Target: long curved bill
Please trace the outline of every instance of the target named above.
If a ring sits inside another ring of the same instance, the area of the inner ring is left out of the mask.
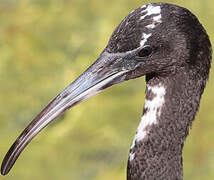
[[[24,130],[11,147],[7,153],[3,161],[1,168],[1,174],[6,175],[10,170],[19,156],[20,154],[27,145],[38,133],[52,121],[68,109],[72,107],[80,102],[85,100],[92,96],[109,87],[125,80],[125,76],[128,71],[123,69],[119,67],[114,67],[111,62],[117,60],[117,58],[112,56],[107,58],[101,56],[94,64],[90,67],[78,78],[64,90],[43,109]]]

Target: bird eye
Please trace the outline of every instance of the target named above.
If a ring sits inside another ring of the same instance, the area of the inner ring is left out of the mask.
[[[145,46],[138,52],[138,56],[141,57],[145,57],[149,56],[152,52],[152,47],[150,46]]]

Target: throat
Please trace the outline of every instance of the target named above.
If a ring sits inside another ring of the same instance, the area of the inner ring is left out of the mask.
[[[164,105],[165,100],[164,98],[166,90],[164,86],[160,83],[157,85],[153,86],[147,85],[146,94],[146,98],[142,117],[135,136],[132,143],[131,148],[131,150],[135,147],[136,143],[143,140],[146,136],[150,129],[152,125],[154,125],[158,123],[158,120],[161,114],[162,108]],[[130,160],[132,160],[134,158],[134,154],[132,152],[132,156],[130,156]]]
[[[200,84],[196,87],[196,82],[187,78],[183,80],[182,73],[181,76],[172,77],[160,79],[161,78],[154,78],[147,82],[146,93],[146,98],[142,117],[138,127],[130,149],[130,153],[128,163],[127,175],[129,180],[158,179],[176,179],[181,180],[183,176],[182,159],[182,153],[183,145],[193,120],[198,109],[201,95],[201,88]]]

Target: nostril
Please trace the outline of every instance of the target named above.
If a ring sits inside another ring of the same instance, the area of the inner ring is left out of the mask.
[[[102,66],[98,68],[97,72],[101,72],[99,71],[103,70],[104,66]]]
[[[104,66],[99,66],[101,67],[98,67],[92,70],[92,73],[96,73],[101,71],[102,69],[103,71]]]

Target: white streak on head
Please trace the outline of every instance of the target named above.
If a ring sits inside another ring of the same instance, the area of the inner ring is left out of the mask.
[[[151,4],[149,4],[146,8],[146,9],[141,12],[144,13],[146,12],[146,14],[141,16],[140,19],[141,20],[145,18],[147,16],[149,16],[155,14],[160,14],[161,10],[160,6],[154,6]]]
[[[145,46],[143,45],[147,42],[148,38],[153,34],[149,33],[151,34],[147,34],[143,33],[143,40],[141,40],[140,45],[141,46]]]
[[[153,17],[153,20],[157,22],[161,22],[161,13],[160,15]]]
[[[161,19],[161,14],[157,16],[155,16],[154,15],[153,20],[152,24],[147,25],[146,28],[152,29],[156,27],[156,25],[162,22]]]
[[[143,8],[144,8],[148,5],[144,5],[142,6],[140,7]]]
[[[148,126],[150,126],[154,124],[157,124],[157,117],[160,117],[161,113],[161,109],[164,103],[165,102],[164,97],[166,90],[162,85],[157,85],[159,86],[147,86],[147,91],[151,90],[152,92],[155,96],[152,100],[147,100],[146,99],[144,108],[148,109],[147,110],[147,112],[142,116],[141,121],[139,125],[135,136],[131,146],[131,149],[134,148],[136,142],[140,141],[140,140],[144,139],[147,134],[147,131],[144,129]]]
[[[154,24],[150,24],[145,27],[151,29],[155,28],[156,25]]]
[[[146,17],[151,15],[155,15],[154,16],[152,20],[152,24],[147,25],[146,28],[151,29],[155,28],[157,24],[162,22],[161,19],[162,15],[161,17],[161,7],[159,6],[154,6],[151,4],[147,5],[149,6],[142,6],[142,8],[145,8],[141,13],[145,14],[141,16],[140,19],[141,20],[142,20]]]
[[[130,153],[129,156],[129,161],[132,161],[135,157],[135,153]]]

